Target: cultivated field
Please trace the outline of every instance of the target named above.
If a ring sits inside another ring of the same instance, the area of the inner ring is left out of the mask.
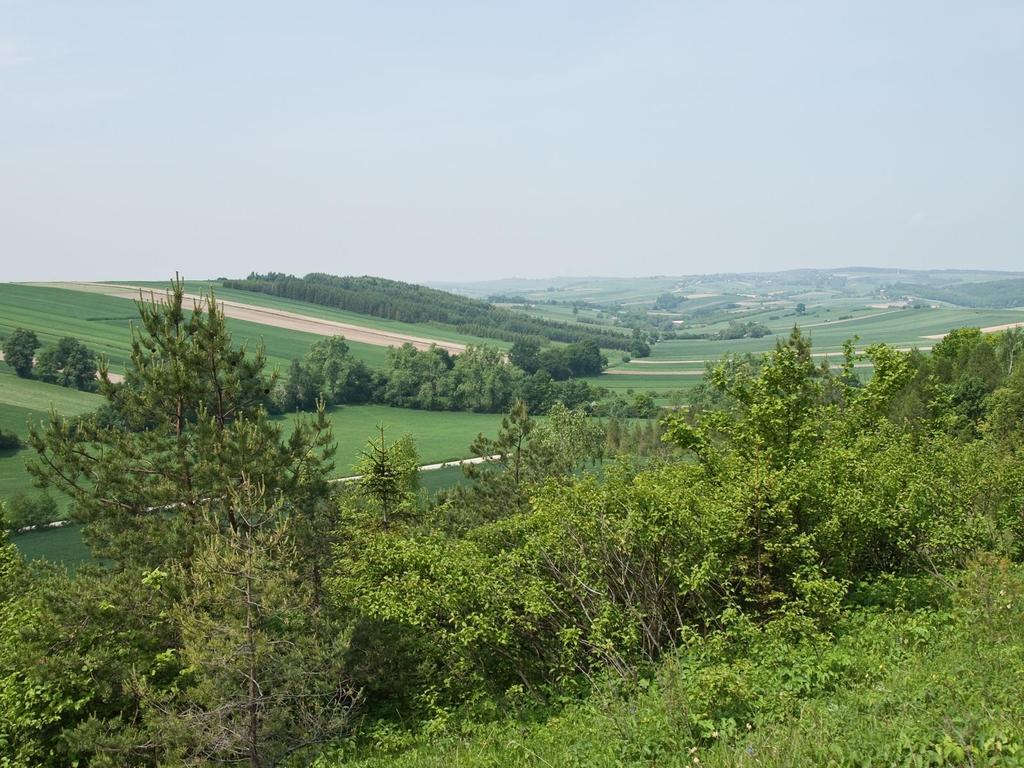
[[[95,293],[55,288],[0,283],[0,334],[5,334],[20,326],[34,330],[44,344],[56,342],[61,336],[74,336],[98,353],[106,354],[112,371],[122,372],[130,356],[130,326],[138,317],[134,300]],[[322,335],[230,318],[227,323],[235,341],[252,347],[262,341],[270,366],[284,372],[291,360],[303,356]],[[384,365],[386,347],[350,341],[351,354],[378,369]]]
[[[333,308],[307,302],[278,297],[256,292],[226,288],[216,281],[185,281],[185,289],[192,294],[201,294],[212,288],[218,299],[283,312],[289,312],[337,323],[353,325],[389,335],[425,338],[436,340],[439,345],[462,349],[469,344],[486,344],[491,346],[508,347],[508,343],[458,332],[450,327],[434,323],[407,323]],[[147,290],[164,290],[167,286],[166,281],[141,281],[127,282],[113,281],[114,285],[142,287]],[[388,345],[397,343],[391,340]]]

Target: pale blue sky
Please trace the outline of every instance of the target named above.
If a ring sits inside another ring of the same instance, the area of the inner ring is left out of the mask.
[[[251,270],[375,274],[420,281],[518,276],[667,274],[844,265],[1024,268],[1024,1],[938,0],[612,2],[345,2],[0,0],[0,280],[163,278],[177,270],[191,277],[246,274]]]

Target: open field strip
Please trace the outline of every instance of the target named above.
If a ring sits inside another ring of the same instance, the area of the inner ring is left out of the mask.
[[[442,347],[454,355],[466,350],[464,344],[376,329],[365,326],[324,319],[305,314],[300,314],[289,311],[268,308],[218,297],[217,301],[221,306],[225,317],[324,336],[342,335],[353,341],[379,346],[397,346],[409,342],[419,349],[428,349],[432,346]],[[98,289],[102,294],[121,298],[137,299],[141,291],[145,299],[164,303],[167,294],[157,289],[101,283],[67,283],[39,284],[43,287],[54,287],[78,290],[83,286],[90,291]],[[186,300],[201,301],[201,295],[189,293],[185,295]]]
[[[697,359],[683,360],[652,360],[648,359],[632,360],[626,365],[633,366],[689,366],[698,365],[703,366],[709,362],[715,362],[721,358],[710,358],[706,360]],[[686,368],[670,371],[637,370],[618,368],[605,370],[605,374],[620,374],[625,373],[647,375],[656,375],[677,373],[681,375],[691,375],[694,369]],[[812,353],[811,357],[820,359],[829,358],[833,359],[837,358],[841,359],[844,351],[840,351],[818,352]],[[932,345],[895,347],[898,352],[909,352],[915,349],[922,352],[931,351]],[[855,355],[866,355],[866,349],[856,349]]]
[[[817,323],[804,324],[800,326],[803,329],[828,326],[846,323],[857,322],[869,319],[880,317],[905,311],[901,309],[893,309],[884,311],[852,317],[840,319],[830,319]]]

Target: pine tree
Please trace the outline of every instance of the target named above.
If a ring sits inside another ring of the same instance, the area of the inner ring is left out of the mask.
[[[137,300],[141,324],[133,329],[131,360],[122,386],[111,383],[105,362],[100,363],[100,390],[119,417],[115,420],[86,416],[72,421],[52,414],[43,428],[32,430],[28,441],[39,457],[29,466],[38,481],[73,497],[72,517],[85,524],[85,535],[95,554],[121,563],[152,567],[188,557],[198,537],[210,534],[210,529],[237,531],[238,522],[227,499],[245,478],[286,496],[290,510],[299,513],[326,493],[326,478],[334,448],[327,419],[321,410],[312,421],[299,423],[286,442],[281,426],[270,421],[263,405],[274,381],[264,374],[265,356],[260,348],[253,354],[232,345],[223,314],[211,293],[189,311],[184,305],[184,283],[176,279],[165,296]]]

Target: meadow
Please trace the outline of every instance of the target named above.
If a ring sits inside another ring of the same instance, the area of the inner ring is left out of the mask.
[[[73,416],[93,410],[103,403],[101,396],[42,382],[17,378],[9,366],[0,364],[0,428],[8,432],[13,432],[23,439],[27,436],[29,422],[46,418],[51,408],[66,416]],[[0,451],[0,499],[7,498],[19,491],[33,492],[31,478],[24,466],[33,453],[25,447]],[[62,512],[66,507],[67,499],[57,499]]]

